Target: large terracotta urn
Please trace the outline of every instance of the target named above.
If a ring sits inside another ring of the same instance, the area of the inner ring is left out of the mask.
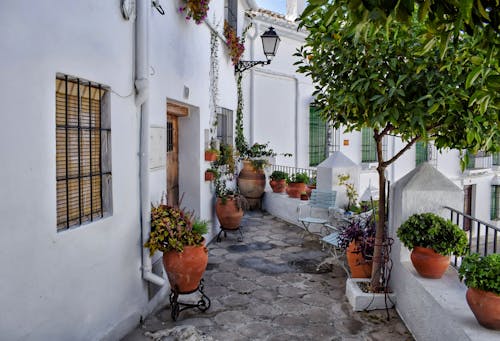
[[[500,296],[494,293],[473,288],[468,288],[466,295],[466,299],[469,306],[479,323],[483,326],[490,329],[500,330]]]
[[[372,261],[366,261],[356,241],[352,241],[349,245],[346,251],[346,256],[348,265],[350,269],[352,279],[353,278],[370,278],[372,271]]]
[[[206,269],[208,261],[208,249],[203,245],[201,246],[185,246],[183,252],[173,251],[163,252],[163,263],[171,288],[179,293],[188,293],[196,291]]]
[[[423,277],[428,278],[437,279],[441,278],[446,271],[450,263],[450,256],[444,256],[437,253],[431,248],[427,248],[416,246],[413,250],[410,257],[413,265],[418,273]]]
[[[225,201],[219,197],[216,201],[216,214],[221,226],[225,229],[233,229],[235,230],[239,228],[241,220],[243,216],[244,212],[240,205],[238,205],[237,201],[238,199],[234,197],[228,196]]]
[[[286,191],[290,198],[300,198],[300,196],[302,192],[306,192],[306,184],[304,183],[289,182],[287,186]]]
[[[238,178],[238,186],[241,194],[247,199],[250,210],[251,209],[259,208],[261,199],[265,189],[266,179],[265,174],[263,169],[255,169],[250,161],[246,160],[243,163],[243,168],[240,172]]]

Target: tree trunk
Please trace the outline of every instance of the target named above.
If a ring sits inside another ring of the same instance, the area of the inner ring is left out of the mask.
[[[382,256],[383,245],[385,233],[385,225],[386,215],[385,204],[386,200],[385,189],[385,170],[386,168],[383,164],[382,135],[381,137],[376,131],[374,135],[376,141],[378,164],[377,170],[379,177],[379,192],[378,215],[378,219],[376,229],[372,271],[371,282],[371,287],[374,292],[378,292],[382,290],[383,286],[380,282],[383,263]]]

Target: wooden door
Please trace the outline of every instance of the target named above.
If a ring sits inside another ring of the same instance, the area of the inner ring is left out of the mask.
[[[464,213],[468,215],[471,215],[472,211],[472,200],[473,186],[471,185],[465,185],[464,188]],[[468,218],[464,217],[463,227],[465,231],[469,231],[471,227],[471,220]]]
[[[169,205],[178,205],[179,197],[179,172],[178,155],[179,151],[178,142],[178,117],[174,115],[167,114],[167,146],[166,150],[167,174],[167,201]]]

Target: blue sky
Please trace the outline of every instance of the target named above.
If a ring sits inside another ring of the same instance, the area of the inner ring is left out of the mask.
[[[257,4],[261,7],[279,13],[285,14],[286,12],[286,0],[256,0]]]

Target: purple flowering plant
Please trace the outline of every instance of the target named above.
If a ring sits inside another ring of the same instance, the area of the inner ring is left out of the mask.
[[[182,0],[184,5],[179,7],[179,13],[185,13],[186,17],[185,16],[186,20],[190,20],[190,19],[194,20],[196,24],[200,24],[207,16],[209,8],[209,4],[210,0]]]

